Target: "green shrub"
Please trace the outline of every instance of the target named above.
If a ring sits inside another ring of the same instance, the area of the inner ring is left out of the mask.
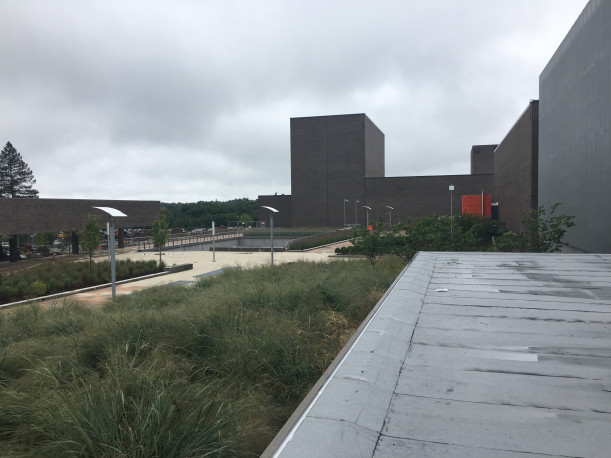
[[[460,215],[455,217],[432,215],[402,224],[396,224],[389,230],[384,230],[384,221],[380,220],[372,232],[361,226],[355,227],[351,241],[353,246],[337,248],[335,253],[345,255],[365,254],[373,267],[383,255],[390,254],[397,255],[407,262],[419,251],[460,251],[479,250],[553,252],[559,251],[566,244],[562,241],[568,229],[574,225],[573,217],[564,215],[554,215],[560,203],[551,206],[549,217],[543,207],[523,214],[522,222],[526,230],[524,234],[514,234],[510,232],[501,232],[502,223],[471,215]]]
[[[70,290],[72,283],[72,282],[70,279],[67,275],[63,275],[61,278],[61,286],[62,290],[67,291],[65,290]]]
[[[55,279],[54,278],[50,278],[48,281],[48,288],[49,292],[53,293],[58,292],[59,289]]]
[[[556,210],[561,204],[558,202],[551,206],[548,216],[546,209],[542,206],[535,210],[535,209],[522,213],[521,221],[525,229],[524,233],[516,234],[509,231],[502,234],[495,242],[491,249],[492,251],[511,252],[517,251],[524,252],[532,252],[551,253],[560,251],[562,247],[568,245],[563,240],[565,235],[569,228],[575,226],[574,217],[565,215],[555,215]]]
[[[47,289],[47,287],[45,283],[37,280],[37,281],[33,282],[30,287],[30,291],[31,297],[35,297],[42,296],[46,293]]]
[[[0,276],[0,303],[6,303],[70,290],[110,282],[110,265],[107,261],[92,264],[91,273],[87,262],[67,262],[47,263],[28,269]],[[132,278],[132,274],[143,275],[158,272],[158,264],[154,261],[120,261],[118,265],[117,280]]]
[[[491,248],[491,251],[504,252],[522,252],[526,251],[526,241],[524,237],[520,235],[514,233],[510,231],[506,231],[499,237],[494,239],[494,244]]]
[[[549,211],[549,216],[543,206],[529,212],[523,213],[522,222],[526,228],[527,251],[549,253],[560,251],[563,246],[567,245],[563,240],[568,228],[575,226],[574,217],[565,215],[555,215],[556,210],[561,204],[558,202],[552,205]]]
[[[8,285],[4,285],[0,286],[0,303],[8,303],[12,301],[13,301],[16,296],[15,290],[9,285],[7,284]]]
[[[24,299],[26,296],[27,286],[27,282],[26,284],[25,280],[21,280],[17,283],[15,291],[15,294],[18,299]]]

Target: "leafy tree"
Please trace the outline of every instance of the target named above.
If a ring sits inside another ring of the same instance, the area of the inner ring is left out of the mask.
[[[546,216],[546,209],[542,206],[523,215],[522,222],[525,226],[527,235],[529,251],[535,252],[548,253],[556,252],[560,251],[562,247],[568,245],[563,240],[568,228],[575,226],[574,220],[574,216],[560,215],[553,215],[561,204],[560,202],[555,202],[550,209],[549,216]]]
[[[162,266],[161,253],[162,248],[167,241],[169,233],[167,221],[162,218],[154,221],[153,224],[153,238],[155,247],[159,247],[159,264],[160,270]]]
[[[23,160],[19,152],[8,141],[0,154],[0,197],[13,198],[33,198],[38,197],[38,191],[32,187],[36,182],[31,170]]]
[[[525,229],[525,233],[517,234],[510,232],[505,232],[495,243],[493,250],[498,251],[521,251],[547,253],[551,253],[560,251],[562,247],[568,245],[563,240],[568,228],[575,226],[574,220],[574,216],[560,215],[555,215],[556,210],[562,203],[556,202],[551,207],[548,215],[544,206],[523,213],[521,219]]]
[[[53,232],[48,232],[44,233],[41,233],[37,234],[36,239],[36,243],[41,246],[51,246],[53,243],[55,239],[55,235],[57,235]]]
[[[243,213],[239,215],[239,219],[238,217],[240,223],[245,222],[249,222],[254,221],[249,213]]]
[[[397,223],[391,227],[387,236],[390,237],[388,245],[389,253],[393,254],[402,258],[406,262],[410,261],[420,248],[418,242],[415,238],[415,233],[412,231],[408,231],[407,228],[412,224],[409,220],[407,224]]]
[[[82,239],[81,244],[83,248],[89,255],[90,276],[92,271],[92,258],[99,244],[99,234],[100,226],[98,222],[98,217],[95,215],[89,215],[84,224],[84,230],[81,235],[82,235]]]
[[[390,237],[384,234],[384,222],[383,217],[380,217],[376,225],[374,230],[370,231],[364,226],[357,226],[354,230],[353,240],[351,242],[354,246],[356,251],[366,256],[373,268],[383,255],[389,253],[388,244]]]

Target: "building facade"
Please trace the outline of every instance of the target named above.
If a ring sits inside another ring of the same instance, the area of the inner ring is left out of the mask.
[[[154,220],[160,217],[160,201],[97,200],[87,199],[12,198],[0,198],[0,227],[0,234],[13,235],[10,239],[11,247],[11,261],[18,261],[17,239],[14,234],[29,234],[43,232],[57,232],[62,231],[71,234],[73,254],[79,253],[79,237],[78,232],[84,228],[84,224],[89,215],[95,215],[99,217],[99,223],[103,226],[105,222],[110,221],[107,213],[93,207],[108,207],[116,209],[128,215],[118,219],[118,247],[123,248],[123,228],[152,226]],[[4,259],[4,250],[0,246],[0,259]]]
[[[576,225],[567,234],[567,240],[571,246],[589,252],[611,252],[611,215],[609,202],[611,194],[611,0],[591,0],[587,5],[541,74],[539,82],[540,102],[539,141],[539,204],[548,207],[555,202],[561,202],[560,212],[574,216]]]
[[[364,205],[367,200],[366,178],[371,177],[384,177],[384,135],[365,114],[353,114],[349,115],[291,118],[291,167],[292,207],[291,226],[296,227],[338,227],[344,224],[343,213],[344,201],[345,197],[352,202],[359,201]]]
[[[73,230],[82,230],[88,215],[97,215],[101,224],[109,217],[106,213],[93,207],[110,207],[122,211],[127,217],[119,219],[119,227],[123,228],[151,226],[154,220],[160,217],[160,201],[99,200],[93,199],[13,198],[0,198],[0,212],[3,216],[0,220],[0,234],[27,234],[41,232],[56,232],[60,231],[69,232]]]
[[[611,253],[611,215],[609,202],[611,194],[611,0],[590,0],[541,74],[539,84],[540,99],[531,101],[499,145],[475,145],[471,151],[471,174],[418,177],[386,177],[384,171],[384,134],[363,114],[291,119],[291,196],[259,196],[260,202],[284,208],[283,225],[339,227],[345,224],[364,223],[364,205],[371,207],[370,220],[381,215],[388,222],[392,214],[393,222],[435,214],[461,213],[461,195],[490,194],[498,206],[498,219],[514,232],[523,231],[521,219],[524,212],[543,206],[548,209],[556,202],[561,202],[560,213],[575,216],[576,226],[567,231],[566,242],[581,251]],[[448,185],[455,185],[452,195],[448,190]],[[266,218],[265,211],[260,211],[260,219]]]
[[[494,190],[494,145],[484,145],[474,146],[471,153],[471,168],[473,173],[469,175],[449,175],[418,177],[385,177],[384,134],[365,114],[340,115],[291,118],[291,176],[292,192],[290,196],[259,196],[260,205],[272,206],[280,211],[274,218],[274,223],[279,226],[304,227],[341,227],[345,224],[365,224],[368,210],[363,207],[370,206],[369,217],[370,223],[381,217],[388,223],[401,221],[433,214],[459,214],[461,210],[461,196],[467,194],[492,194]],[[266,220],[268,210],[260,209],[259,220]],[[449,192],[449,185],[454,185],[455,192]]]
[[[521,220],[524,213],[538,207],[538,130],[539,116],[538,112],[539,104],[538,100],[531,100],[528,106],[498,146],[494,150],[493,170],[494,174],[495,190],[494,198],[498,203],[499,214],[498,219],[506,224],[506,229],[518,233],[524,230]]]

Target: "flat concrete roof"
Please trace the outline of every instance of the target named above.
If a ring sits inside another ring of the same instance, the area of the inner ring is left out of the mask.
[[[329,369],[330,375],[318,384],[263,455],[286,457],[477,457],[554,456],[611,457],[611,255],[576,254],[419,253],[386,294],[359,333]]]

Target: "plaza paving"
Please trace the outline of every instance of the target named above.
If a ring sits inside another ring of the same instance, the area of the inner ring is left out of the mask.
[[[611,255],[460,253],[419,253],[377,306],[373,314],[326,373],[266,451],[264,456],[295,457],[512,457],[553,456],[611,457]]]
[[[117,295],[129,294],[135,291],[150,287],[168,284],[179,284],[184,285],[195,281],[203,276],[211,274],[217,274],[228,268],[248,268],[261,265],[268,265],[272,262],[270,252],[246,252],[218,251],[214,254],[210,251],[167,250],[162,252],[162,260],[168,266],[184,264],[192,264],[194,269],[117,285],[116,290]],[[328,261],[334,252],[334,248],[350,242],[340,242],[342,243],[303,252],[274,252],[274,263],[280,264],[302,260],[321,262]],[[42,307],[56,305],[75,300],[93,306],[99,305],[111,299],[112,295],[111,287],[84,292],[41,303]],[[134,261],[147,260],[159,260],[159,254],[152,252],[139,252],[135,249],[125,249],[116,255],[116,260],[129,259]],[[98,256],[95,261],[101,261],[107,258]]]

